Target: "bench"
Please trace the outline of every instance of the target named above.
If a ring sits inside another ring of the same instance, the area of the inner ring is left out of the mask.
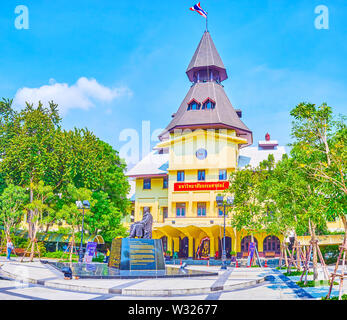
[[[275,257],[275,252],[273,251],[268,251],[264,252],[264,257],[266,258],[271,257]]]

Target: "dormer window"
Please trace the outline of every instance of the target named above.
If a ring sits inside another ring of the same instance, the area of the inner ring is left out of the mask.
[[[215,108],[215,104],[216,104],[212,99],[208,98],[203,102],[202,109],[213,109]]]
[[[188,103],[188,109],[186,110],[199,110],[200,108],[200,103],[194,99],[192,100]]]

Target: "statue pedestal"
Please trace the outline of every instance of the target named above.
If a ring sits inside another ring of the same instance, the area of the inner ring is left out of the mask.
[[[162,242],[160,239],[123,238],[122,238],[120,239],[114,239],[113,238],[108,266],[116,268],[120,270],[165,270],[165,266]]]

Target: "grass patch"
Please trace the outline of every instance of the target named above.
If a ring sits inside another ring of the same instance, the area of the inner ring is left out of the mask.
[[[333,296],[335,297],[330,297],[329,299],[326,297],[322,297],[321,300],[338,300],[338,296]],[[341,296],[341,300],[347,300],[347,294],[345,294]]]
[[[304,271],[291,271],[291,273],[286,272],[282,274],[284,275],[287,276],[301,276],[303,272]],[[308,275],[312,275],[314,274],[313,272],[309,272]]]
[[[329,285],[329,281],[327,280],[310,280],[312,281],[307,281],[307,283],[305,286],[304,281],[300,281],[296,282],[297,285],[301,287],[312,287],[323,286],[327,286]],[[336,282],[334,282],[334,285],[338,285],[338,283]]]
[[[280,267],[276,267],[277,270],[281,270],[288,269],[288,267],[284,266]],[[291,270],[296,270],[296,267],[291,267]]]

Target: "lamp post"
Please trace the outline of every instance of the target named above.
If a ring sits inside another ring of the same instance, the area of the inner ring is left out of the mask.
[[[83,243],[84,225],[84,210],[86,209],[90,209],[90,204],[88,200],[84,200],[83,202],[81,201],[76,201],[76,205],[78,209],[82,209],[83,213],[82,221],[82,225],[81,240],[79,252],[79,263],[82,263],[83,259],[83,249],[82,247]]]
[[[227,268],[226,261],[226,250],[225,245],[226,227],[226,207],[229,207],[233,205],[233,201],[234,199],[230,197],[227,197],[227,201],[228,202],[224,203],[224,197],[222,196],[216,196],[216,200],[218,208],[219,207],[223,207],[224,225],[223,247],[222,254],[222,265],[221,269],[224,270],[228,269]]]

